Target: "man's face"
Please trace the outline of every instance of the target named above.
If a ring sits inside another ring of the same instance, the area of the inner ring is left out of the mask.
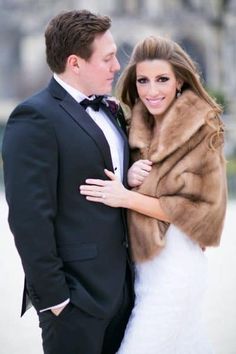
[[[115,73],[120,69],[120,66],[116,56],[116,52],[117,50],[116,45],[110,31],[106,31],[106,32],[96,37],[93,43],[93,53],[91,57],[87,60],[81,60],[79,65],[80,69],[79,73],[78,82],[79,90],[88,96],[91,95],[100,95],[107,94],[111,93],[112,87],[112,82],[113,82]]]

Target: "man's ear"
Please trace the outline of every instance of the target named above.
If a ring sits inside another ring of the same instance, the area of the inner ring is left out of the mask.
[[[67,65],[66,63],[67,67],[68,67],[77,74],[78,74],[82,65],[84,61],[85,60],[76,55],[73,54],[71,55],[67,58]]]

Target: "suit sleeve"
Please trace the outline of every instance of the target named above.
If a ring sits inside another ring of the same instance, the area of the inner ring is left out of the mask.
[[[38,310],[52,306],[62,302],[69,297],[69,290],[65,278],[62,261],[57,254],[54,223],[57,213],[57,188],[58,166],[58,153],[55,133],[46,118],[29,106],[21,105],[12,113],[7,125],[3,142],[3,150],[4,176],[7,202],[9,207],[9,224],[14,237],[16,246],[20,256],[26,277],[27,287],[33,304]]]

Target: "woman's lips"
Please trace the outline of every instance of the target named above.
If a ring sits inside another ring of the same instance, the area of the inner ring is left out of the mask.
[[[164,97],[160,97],[158,98],[146,98],[147,103],[152,107],[156,107],[160,106],[162,102],[164,99]]]

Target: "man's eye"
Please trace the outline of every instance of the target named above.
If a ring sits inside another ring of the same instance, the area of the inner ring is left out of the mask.
[[[137,82],[141,84],[147,83],[147,79],[145,78],[140,78],[136,80],[138,81]]]
[[[114,57],[111,55],[104,57],[103,61],[104,59],[104,62],[110,62]]]

